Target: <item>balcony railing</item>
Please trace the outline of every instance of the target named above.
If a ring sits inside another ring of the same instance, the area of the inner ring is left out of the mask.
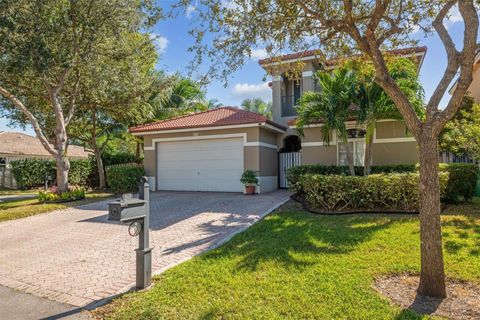
[[[288,117],[297,115],[295,108],[298,98],[291,95],[289,96],[282,96],[281,99],[281,116],[284,117]]]

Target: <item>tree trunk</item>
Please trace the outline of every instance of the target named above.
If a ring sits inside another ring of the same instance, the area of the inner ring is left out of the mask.
[[[418,292],[422,295],[441,298],[446,297],[446,291],[442,242],[440,211],[440,192],[438,168],[438,138],[430,129],[424,128],[419,142],[420,162],[420,179],[419,183],[420,205],[420,230],[421,252],[421,268],[420,281]]]
[[[99,189],[103,190],[104,189],[106,188],[106,184],[105,171],[102,158],[102,153],[101,151],[96,144],[96,142],[94,142],[93,147],[96,160],[98,176],[99,178]]]
[[[70,168],[70,163],[68,157],[65,156],[64,153],[59,153],[56,157],[56,175],[58,191],[63,192],[68,190],[68,172]]]
[[[345,147],[347,154],[347,158],[350,174],[351,176],[355,176],[354,160],[352,151],[349,144],[348,139],[345,143]]]
[[[369,175],[371,170],[372,154],[373,138],[375,127],[375,121],[371,121],[367,124],[366,141],[364,160],[364,176],[365,176]]]

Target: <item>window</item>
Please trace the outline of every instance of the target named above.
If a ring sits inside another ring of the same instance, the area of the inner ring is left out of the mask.
[[[365,140],[358,140],[356,141],[349,141],[350,150],[353,154],[354,164],[356,166],[364,166],[365,146]],[[348,166],[348,161],[346,145],[342,143],[338,143],[338,165]]]
[[[281,100],[281,117],[289,117],[297,115],[295,108],[299,100],[302,95],[303,87],[301,79],[297,79],[291,80],[287,78],[284,78],[283,83],[284,86],[282,91]]]
[[[2,157],[0,157],[0,167],[5,167],[6,163],[6,158]]]

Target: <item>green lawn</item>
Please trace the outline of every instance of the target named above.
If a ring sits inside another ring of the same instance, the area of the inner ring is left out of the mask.
[[[97,201],[102,198],[111,196],[113,194],[101,192],[92,192],[86,194],[86,198],[82,200],[74,201],[66,203],[40,203],[36,198],[24,200],[11,200],[3,202],[0,202],[0,222],[10,220],[22,218],[33,215],[49,212],[57,209],[61,209]]]
[[[3,187],[0,186],[0,196],[11,195],[15,195],[30,194],[34,194],[38,193],[38,190],[23,190],[11,189]]]
[[[219,248],[171,269],[155,279],[155,285],[151,290],[127,294],[96,312],[97,317],[109,319],[343,319],[426,319],[409,310],[402,310],[391,305],[371,287],[376,276],[394,273],[419,273],[419,228],[417,217],[376,215],[362,216],[322,216],[296,211],[282,211],[271,215]],[[473,204],[449,208],[442,218],[445,249],[446,268],[448,276],[480,283],[480,198]]]

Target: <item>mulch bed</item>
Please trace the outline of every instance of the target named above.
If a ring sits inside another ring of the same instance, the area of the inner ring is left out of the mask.
[[[419,277],[411,275],[396,275],[377,279],[374,286],[378,291],[396,305],[413,310],[420,314],[426,314],[444,317],[451,319],[459,319],[466,320],[480,319],[480,287],[469,282],[447,279],[447,298],[444,299],[428,297],[417,294],[416,290],[418,287]]]

